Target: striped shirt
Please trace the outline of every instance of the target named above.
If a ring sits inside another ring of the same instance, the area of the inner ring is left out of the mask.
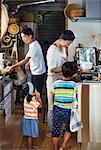
[[[26,97],[24,100],[24,118],[31,119],[38,119],[38,113],[37,109],[40,104],[35,98],[34,96],[30,102],[27,102]]]
[[[55,95],[54,98],[54,105],[56,105],[62,108],[64,108],[71,109],[72,105],[72,101],[73,102],[77,101],[77,84],[73,81],[68,81],[58,80],[54,82],[52,86],[51,93],[53,93]]]

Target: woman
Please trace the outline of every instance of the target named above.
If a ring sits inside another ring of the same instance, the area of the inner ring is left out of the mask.
[[[47,52],[47,62],[48,70],[47,85],[47,89],[48,105],[48,123],[49,131],[51,134],[52,127],[52,123],[53,107],[53,101],[52,94],[50,92],[52,84],[52,83],[58,79],[62,78],[63,77],[62,74],[62,65],[66,62],[68,61],[68,46],[72,43],[75,38],[74,33],[70,30],[64,30],[62,34],[60,35],[59,39],[54,42],[49,48]]]

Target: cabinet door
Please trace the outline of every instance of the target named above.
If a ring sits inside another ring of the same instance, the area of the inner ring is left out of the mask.
[[[90,110],[89,114],[89,118],[90,134],[90,142],[94,143],[99,142],[101,143],[101,84],[98,85],[98,84],[93,85],[95,84],[91,85],[90,86],[90,98],[89,105],[90,103],[89,108],[90,106],[89,110]]]

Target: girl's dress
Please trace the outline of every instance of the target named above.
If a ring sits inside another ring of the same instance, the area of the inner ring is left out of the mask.
[[[22,118],[21,125],[22,134],[25,136],[32,136],[33,138],[38,137],[39,133],[38,124],[38,113],[37,109],[40,104],[35,98],[34,96],[30,102],[27,102],[26,97],[24,100],[24,117]]]

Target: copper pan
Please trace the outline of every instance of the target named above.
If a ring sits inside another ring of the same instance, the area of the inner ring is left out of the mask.
[[[3,3],[1,3],[1,32],[0,39],[2,39],[3,35],[6,33],[8,25],[9,19],[7,9]]]
[[[75,17],[84,16],[84,12],[83,8],[82,8],[77,4],[69,4],[71,5],[67,5],[64,10],[64,14],[67,19],[70,18],[68,19],[73,19],[73,17]]]
[[[13,35],[16,35],[19,31],[19,26],[15,23],[11,24],[10,24],[8,28],[8,32]]]
[[[8,35],[4,35],[2,38],[2,42],[1,42],[3,47],[7,47],[5,48],[11,47],[13,42],[10,36]]]

